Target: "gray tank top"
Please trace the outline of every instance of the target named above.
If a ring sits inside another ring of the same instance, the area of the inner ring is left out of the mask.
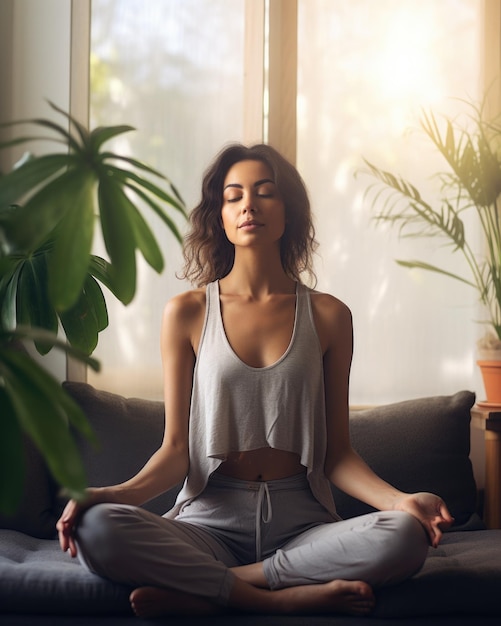
[[[338,519],[329,482],[324,473],[326,446],[326,424],[322,351],[313,319],[309,288],[297,282],[295,319],[291,341],[285,353],[272,365],[261,368],[252,367],[243,362],[233,350],[226,336],[222,320],[218,281],[206,287],[206,313],[194,373],[190,413],[189,446],[190,463],[188,475],[174,507],[166,516],[173,519],[183,506],[203,491],[210,476],[231,452],[244,451],[270,447],[298,454],[302,465],[307,468],[307,475],[312,492],[316,498],[332,515],[334,519]]]

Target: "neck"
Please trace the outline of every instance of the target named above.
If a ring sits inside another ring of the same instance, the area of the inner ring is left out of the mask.
[[[282,266],[279,253],[273,258],[257,254],[253,254],[252,250],[247,249],[235,254],[235,261],[232,269],[229,274],[220,281],[221,288],[228,293],[246,295],[255,298],[263,297],[275,293],[295,293],[295,282],[285,272]]]

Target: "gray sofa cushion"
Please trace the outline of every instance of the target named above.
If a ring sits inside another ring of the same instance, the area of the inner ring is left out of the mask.
[[[81,453],[89,485],[98,487],[122,482],[132,477],[161,445],[164,426],[164,410],[162,402],[133,398],[125,398],[114,393],[97,390],[87,383],[64,382],[63,387],[83,410],[96,434],[99,444],[96,449],[86,439],[77,436],[78,446]],[[145,504],[144,508],[162,515],[173,506],[177,490],[174,489]]]
[[[429,557],[421,571],[411,579],[399,585],[376,590],[377,603],[374,617],[417,617],[427,615],[465,614],[472,615],[499,615],[499,589],[501,585],[501,530],[455,532],[447,534],[438,549],[430,549]],[[131,589],[100,578],[89,573],[67,554],[62,553],[56,540],[41,540],[9,530],[0,530],[0,611],[13,613],[93,615],[115,613],[130,614],[128,598]]]
[[[377,603],[375,616],[396,617],[416,617],[430,615],[484,615],[501,616],[499,593],[501,586],[501,530],[451,532],[445,535],[438,549],[430,548],[428,557],[421,571],[414,577],[396,586],[380,589],[377,593]]]
[[[1,612],[30,613],[48,613],[82,615],[88,614],[131,613],[128,599],[130,589],[105,580],[90,573],[80,565],[79,561],[62,552],[57,540],[42,540],[11,530],[0,530],[0,608]]]
[[[350,427],[353,446],[378,475],[405,492],[428,491],[436,493],[444,499],[456,520],[454,529],[484,527],[476,513],[477,503],[477,491],[470,459],[470,410],[475,400],[475,395],[467,390],[452,395],[415,399],[361,411],[352,411],[350,418]],[[366,513],[372,510],[369,506],[350,497],[334,488],[334,495],[339,514],[345,518]]]

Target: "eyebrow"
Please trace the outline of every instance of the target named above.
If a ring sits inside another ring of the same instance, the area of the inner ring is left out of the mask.
[[[270,183],[275,184],[275,183],[272,179],[266,178],[265,179],[261,179],[255,182],[253,185],[256,188],[266,183]],[[223,191],[228,188],[238,188],[243,189],[243,185],[236,183],[230,183],[224,187]]]

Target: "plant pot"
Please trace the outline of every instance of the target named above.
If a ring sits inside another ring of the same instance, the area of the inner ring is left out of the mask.
[[[486,395],[486,403],[490,405],[496,405],[501,406],[501,360],[478,360],[477,363],[481,369]]]

